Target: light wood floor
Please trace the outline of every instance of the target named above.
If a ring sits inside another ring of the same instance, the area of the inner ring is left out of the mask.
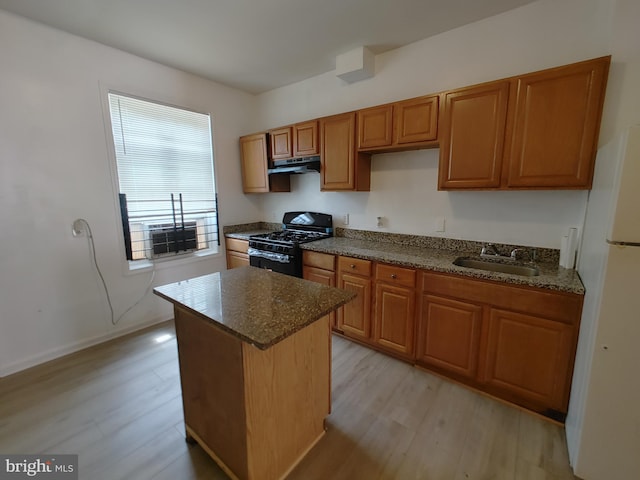
[[[289,479],[356,480],[392,479],[449,480],[486,479],[574,479],[569,466],[563,429],[559,426],[338,337],[333,338],[333,404],[326,435],[291,474]],[[0,453],[78,454],[81,480],[156,480],[223,479],[227,478],[202,449],[185,443],[176,347],[173,324],[167,323],[112,341],[0,380]],[[162,335],[171,335],[169,341],[155,342]]]

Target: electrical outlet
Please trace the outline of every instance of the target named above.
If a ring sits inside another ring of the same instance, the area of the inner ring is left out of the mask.
[[[445,232],[445,218],[443,217],[438,217],[435,219],[434,226],[434,231],[437,232]]]
[[[347,213],[346,212],[343,216],[343,225],[349,225],[349,214]]]

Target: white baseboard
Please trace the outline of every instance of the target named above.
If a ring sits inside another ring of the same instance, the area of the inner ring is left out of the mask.
[[[172,319],[174,317],[170,316],[155,319],[134,325],[76,342],[41,353],[0,368],[0,378],[16,373],[41,364],[64,356],[107,341]]]

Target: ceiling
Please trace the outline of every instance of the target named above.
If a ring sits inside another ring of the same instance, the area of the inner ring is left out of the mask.
[[[335,69],[335,56],[365,45],[374,53],[378,54],[532,2],[534,0],[0,0],[0,8],[88,39],[252,93],[259,93],[315,76]]]

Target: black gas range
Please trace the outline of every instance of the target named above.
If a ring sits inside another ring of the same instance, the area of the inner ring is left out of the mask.
[[[332,215],[305,211],[285,212],[282,222],[283,226],[282,231],[276,231],[265,234],[253,235],[249,237],[249,255],[250,265],[302,278],[302,252],[300,244],[323,239],[333,236]]]

